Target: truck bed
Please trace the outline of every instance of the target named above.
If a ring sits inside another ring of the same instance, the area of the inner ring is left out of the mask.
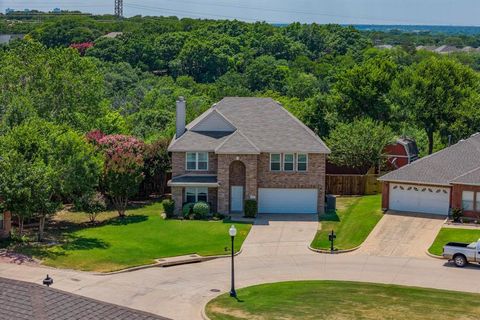
[[[447,246],[458,247],[465,248],[470,244],[468,243],[464,243],[454,242],[450,242],[445,245]]]

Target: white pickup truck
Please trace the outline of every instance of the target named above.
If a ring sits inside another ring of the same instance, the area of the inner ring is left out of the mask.
[[[451,242],[446,244],[443,248],[443,257],[450,260],[454,262],[457,267],[463,267],[469,263],[473,262],[480,263],[480,238],[479,241],[468,244],[469,243],[461,243]]]

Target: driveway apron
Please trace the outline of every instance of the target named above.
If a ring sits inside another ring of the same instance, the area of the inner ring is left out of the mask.
[[[422,214],[411,214],[392,212],[387,212],[367,238],[359,250],[353,252],[353,254],[362,255],[404,257],[426,257],[426,250],[430,247],[443,224],[445,217]]]
[[[260,214],[256,219],[254,224],[248,236],[243,245],[241,255],[249,257],[258,256],[298,255],[311,253],[308,248],[315,235],[318,228],[318,216],[311,214]]]

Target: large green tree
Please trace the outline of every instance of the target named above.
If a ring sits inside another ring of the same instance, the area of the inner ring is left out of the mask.
[[[428,154],[432,153],[434,144],[434,132],[441,132],[445,140],[452,133],[455,139],[459,139],[467,135],[478,131],[480,126],[480,100],[478,96],[480,89],[480,79],[478,74],[471,69],[451,59],[444,57],[431,56],[409,67],[394,81],[391,96],[396,112],[403,115],[403,119],[417,125],[425,130],[428,138]]]
[[[366,118],[364,119],[357,119],[350,123],[339,123],[331,132],[326,141],[332,152],[329,156],[329,161],[340,166],[346,166],[357,169],[360,174],[375,166],[379,165],[384,147],[393,140],[394,136],[391,129],[381,123]]]
[[[0,193],[4,199],[6,209],[11,211],[18,217],[21,231],[24,217],[34,216],[39,218],[39,239],[42,240],[46,218],[56,212],[64,199],[73,199],[91,191],[98,186],[101,169],[101,158],[95,154],[93,147],[89,144],[83,136],[64,126],[56,125],[40,119],[31,119],[16,127],[0,138],[0,172]]]

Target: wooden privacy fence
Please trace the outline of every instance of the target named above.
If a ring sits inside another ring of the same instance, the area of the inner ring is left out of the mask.
[[[381,183],[376,179],[380,176],[376,174],[356,175],[328,174],[326,176],[326,194],[345,195],[365,195],[381,193]]]

